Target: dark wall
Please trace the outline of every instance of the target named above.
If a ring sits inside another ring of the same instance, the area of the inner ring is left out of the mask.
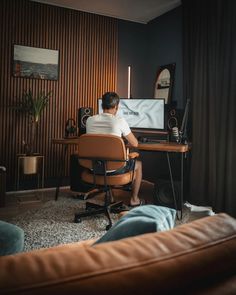
[[[126,21],[119,21],[118,26],[118,76],[117,91],[121,97],[127,98],[128,86],[128,66],[131,65],[131,96],[139,98],[146,97],[147,93],[147,86],[145,80],[147,68],[146,56],[148,47],[147,42],[147,34],[146,36],[147,25]]]
[[[118,48],[118,69],[117,78],[118,76],[117,90],[121,97],[127,97],[127,70],[129,64],[132,68],[132,77],[131,92],[133,97],[141,98],[153,97],[155,80],[159,66],[172,63],[176,63],[175,77],[174,82],[174,87],[172,95],[172,100],[177,101],[177,107],[183,110],[184,106],[183,89],[182,44],[182,8],[181,6],[159,17],[147,24],[138,24],[126,21],[119,21],[118,26],[119,45]],[[143,178],[150,181],[156,181],[157,178],[164,178],[168,177],[168,168],[165,155],[161,153],[149,152],[141,152],[140,156],[143,163]],[[174,157],[175,166],[173,170],[175,177],[179,175],[179,165],[178,156],[172,155]]]
[[[183,70],[182,63],[183,59],[182,54],[182,8],[181,6],[163,15],[148,23],[148,44],[150,44],[148,53],[149,63],[148,71],[147,73],[149,84],[153,86],[151,89],[150,96],[153,92],[154,88],[154,84],[157,72],[159,66],[172,63],[176,63],[174,86],[172,97],[172,100],[178,101],[178,108],[183,108]]]
[[[158,68],[162,65],[172,63],[176,63],[175,79],[172,100],[176,100],[178,103],[177,108],[184,108],[183,89],[182,85],[183,81],[182,64],[182,7],[180,6],[148,23],[147,25],[134,23],[126,21],[119,21],[118,31],[119,29],[118,66],[118,85],[117,89],[120,96],[127,97],[127,69],[130,64],[132,68],[132,77],[131,92],[133,97],[153,97],[154,89],[154,85]]]

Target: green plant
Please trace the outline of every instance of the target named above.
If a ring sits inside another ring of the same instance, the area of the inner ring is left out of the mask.
[[[25,153],[28,155],[32,155],[34,152],[34,147],[39,120],[43,110],[48,105],[50,96],[51,96],[51,91],[47,93],[43,91],[41,91],[35,98],[31,90],[27,91],[24,91],[21,99],[18,104],[13,107],[16,111],[24,113],[28,115],[30,120],[31,128],[32,126],[31,131],[30,138],[27,142],[24,138],[23,142]]]

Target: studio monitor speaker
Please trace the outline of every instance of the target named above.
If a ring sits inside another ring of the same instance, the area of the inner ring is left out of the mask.
[[[93,115],[93,109],[89,107],[82,107],[78,109],[78,124],[79,132],[80,134],[85,133],[86,133],[86,122],[88,118],[89,117]]]
[[[180,195],[181,193],[180,182],[175,181],[174,184],[176,203],[175,203],[174,199],[170,180],[168,180],[158,179],[154,186],[154,190],[153,194],[154,202],[155,205],[163,206],[176,209],[176,204],[179,211],[182,207]]]
[[[171,135],[170,138],[171,141],[175,141],[175,140],[172,135],[173,135],[172,132],[173,128],[177,128],[179,131],[181,128],[181,127],[183,116],[183,110],[179,109],[176,108],[175,104],[167,104],[169,105],[165,105],[165,128],[170,134]]]

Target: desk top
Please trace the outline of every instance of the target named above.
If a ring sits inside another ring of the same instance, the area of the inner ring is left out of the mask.
[[[139,143],[138,148],[139,150],[148,151],[156,151],[169,152],[173,152],[184,153],[189,151],[190,150],[190,146],[187,144],[180,144],[173,142],[161,142],[155,143],[151,142],[149,143]]]
[[[75,137],[71,138],[60,138],[52,139],[52,143],[55,144],[62,144],[66,145],[70,144],[70,145],[74,144],[78,144],[79,137]]]
[[[190,145],[184,144],[180,144],[173,142],[162,142],[154,143],[151,142],[147,143],[139,143],[138,147],[137,148],[138,150],[149,151],[154,151],[169,152],[173,152],[184,153],[189,151],[190,149]],[[52,143],[55,144],[60,144],[69,145],[78,144],[79,137],[75,137],[77,138],[64,138],[52,139]]]

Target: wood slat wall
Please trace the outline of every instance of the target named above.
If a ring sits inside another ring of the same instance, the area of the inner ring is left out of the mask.
[[[38,3],[24,0],[0,0],[0,57],[1,61],[0,68],[0,122],[1,126],[0,145],[0,165],[7,167],[7,190],[14,190],[16,181],[17,154],[23,152],[22,140],[28,138],[30,129],[27,118],[23,114],[18,114],[8,107],[19,99],[22,95],[23,91],[31,89],[34,94],[38,94],[41,90],[52,91],[52,95],[49,105],[44,111],[40,120],[36,145],[36,151],[45,156],[45,180],[57,177],[61,160],[60,155],[62,147],[51,143],[51,138],[60,138],[64,136],[65,123],[68,118],[73,118],[77,120],[77,112],[79,107],[91,107],[97,112],[97,100],[105,91],[116,91],[117,85],[118,24],[116,19],[110,18]],[[55,81],[14,77],[12,75],[13,44],[59,50],[59,80]],[[69,175],[69,153],[66,164],[66,175]],[[75,148],[70,148],[71,153]]]

